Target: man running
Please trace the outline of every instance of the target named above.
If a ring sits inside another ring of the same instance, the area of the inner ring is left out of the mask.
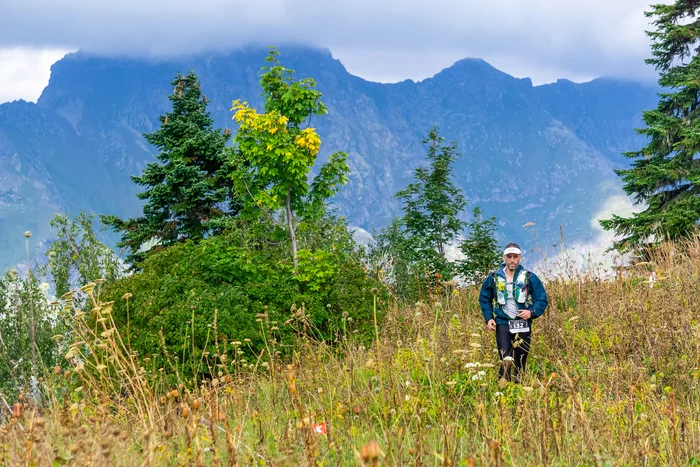
[[[496,340],[501,360],[498,377],[511,381],[511,367],[515,365],[515,381],[520,382],[530,348],[533,320],[543,315],[548,304],[546,292],[539,278],[533,273],[524,269],[520,264],[522,256],[520,248],[516,243],[509,243],[503,253],[503,264],[489,275],[482,284],[479,300],[487,329],[496,332]]]

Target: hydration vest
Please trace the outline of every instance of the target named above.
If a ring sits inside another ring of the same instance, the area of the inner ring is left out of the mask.
[[[523,304],[529,301],[532,302],[532,287],[530,281],[530,272],[522,269],[514,281],[512,293],[516,303]],[[493,272],[492,274],[494,286],[494,293],[495,301],[502,306],[506,305],[507,295],[506,279]]]

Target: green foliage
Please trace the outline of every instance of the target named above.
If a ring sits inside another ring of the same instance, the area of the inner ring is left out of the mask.
[[[636,159],[630,169],[616,171],[622,178],[627,194],[634,195],[636,203],[645,203],[646,209],[627,218],[615,215],[611,219],[600,221],[605,230],[612,230],[622,238],[614,246],[622,250],[635,248],[646,244],[691,237],[696,231],[700,222],[700,126],[700,59],[697,46],[700,35],[695,19],[700,11],[700,4],[694,0],[677,0],[672,4],[653,5],[647,16],[653,18],[654,30],[647,33],[653,41],[652,57],[645,62],[655,66],[660,74],[659,84],[668,91],[660,94],[658,108],[644,113],[645,127],[637,132],[648,137],[648,146],[638,151],[627,153],[627,157]]]
[[[445,249],[448,243],[457,238],[466,224],[458,217],[467,203],[460,189],[454,187],[452,164],[459,155],[456,151],[456,143],[444,144],[444,138],[439,135],[437,127],[433,127],[423,143],[428,145],[428,158],[430,166],[416,169],[414,173],[415,181],[395,195],[402,201],[404,214],[401,218],[395,219],[377,235],[373,256],[380,270],[389,276],[388,282],[394,285],[394,291],[400,297],[410,300],[417,299],[423,286],[434,287],[444,280],[450,280],[457,272],[456,265],[445,257]]]
[[[379,285],[368,277],[345,224],[325,217],[314,225],[307,224],[300,237],[309,248],[300,250],[297,275],[289,274],[293,267],[288,258],[289,239],[278,241],[275,226],[269,223],[240,221],[236,227],[198,243],[188,242],[167,248],[144,261],[141,272],[124,278],[110,286],[107,299],[116,301],[113,316],[133,347],[142,356],[159,355],[164,358],[163,343],[172,362],[176,356],[179,374],[211,373],[221,361],[216,358],[229,350],[228,364],[238,357],[232,354],[231,342],[245,342],[241,349],[248,358],[270,346],[285,352],[285,347],[294,344],[292,337],[299,332],[308,332],[323,340],[332,340],[339,337],[344,321],[343,315],[353,317],[354,328],[363,336],[371,336],[372,289]],[[133,294],[128,303],[122,298],[128,293]]]
[[[152,133],[144,135],[147,141],[159,149],[158,162],[148,164],[141,176],[132,177],[134,182],[147,188],[137,197],[147,201],[143,209],[143,216],[125,221],[113,216],[103,216],[103,222],[123,234],[118,246],[128,251],[127,262],[138,266],[154,245],[167,246],[186,240],[200,241],[213,231],[210,221],[237,213],[239,204],[227,174],[232,170],[223,152],[230,133],[213,128],[213,121],[206,109],[207,103],[206,97],[202,95],[198,78],[194,72],[190,72],[185,76],[178,73],[171,84],[175,86],[170,98],[174,110],[160,117],[161,127]]]
[[[468,223],[467,226],[469,233],[460,246],[461,252],[465,255],[466,259],[460,261],[458,267],[459,273],[467,283],[478,283],[484,279],[486,275],[500,264],[501,260],[501,255],[495,235],[497,228],[495,216],[487,219],[482,219],[482,212],[480,207],[475,207],[473,211],[473,221]]]
[[[320,149],[321,142],[314,128],[301,128],[302,123],[310,121],[311,115],[323,115],[328,111],[320,100],[321,93],[315,89],[315,82],[308,78],[297,81],[293,78],[293,71],[282,67],[277,59],[278,51],[272,50],[266,60],[272,64],[265,68],[260,80],[265,100],[265,113],[259,114],[245,103],[234,101],[231,110],[235,112],[233,119],[240,125],[235,139],[236,147],[230,151],[231,164],[239,169],[232,174],[239,191],[249,194],[245,199],[246,212],[258,217],[261,209],[269,210],[273,215],[278,211],[284,211],[291,240],[292,253],[295,269],[299,260],[296,234],[298,218],[317,219],[323,214],[326,200],[347,182],[347,155],[340,152],[333,154],[314,179],[309,183],[309,175]]]
[[[19,393],[30,393],[32,375],[44,376],[46,370],[62,361],[57,343],[52,336],[62,333],[63,327],[56,319],[56,309],[50,305],[46,295],[48,284],[41,284],[34,273],[23,279],[15,271],[11,271],[0,278],[0,350],[0,392],[14,400]],[[33,333],[34,337],[37,368],[33,368],[34,353],[32,351],[32,322],[34,326]]]
[[[457,217],[466,205],[466,201],[460,189],[456,188],[453,183],[452,163],[457,159],[456,143],[443,144],[444,138],[439,135],[437,128],[433,126],[423,143],[428,145],[428,158],[430,162],[430,169],[422,167],[415,170],[414,177],[416,181],[397,193],[396,197],[402,201],[404,213],[403,222],[409,239],[418,258],[423,258],[429,261],[435,259],[433,252],[444,258],[446,244],[457,237],[466,224]]]
[[[79,215],[72,219],[65,215],[58,214],[51,220],[50,225],[56,230],[55,238],[49,247],[47,253],[49,260],[48,267],[55,286],[55,294],[59,296],[78,286],[84,285],[97,279],[102,278],[109,282],[115,280],[120,274],[119,260],[115,253],[98,240],[93,224],[94,214],[87,215],[82,210]]]

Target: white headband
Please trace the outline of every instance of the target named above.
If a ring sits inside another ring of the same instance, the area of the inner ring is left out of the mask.
[[[505,249],[503,254],[506,255],[512,253],[519,255],[521,255],[521,251],[519,248],[511,247],[510,247]]]

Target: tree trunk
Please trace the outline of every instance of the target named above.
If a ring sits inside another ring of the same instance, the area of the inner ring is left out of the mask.
[[[297,248],[297,244],[295,232],[293,214],[291,208],[291,193],[288,188],[287,195],[286,204],[288,225],[292,244],[292,249],[294,268],[296,270],[298,265]]]

